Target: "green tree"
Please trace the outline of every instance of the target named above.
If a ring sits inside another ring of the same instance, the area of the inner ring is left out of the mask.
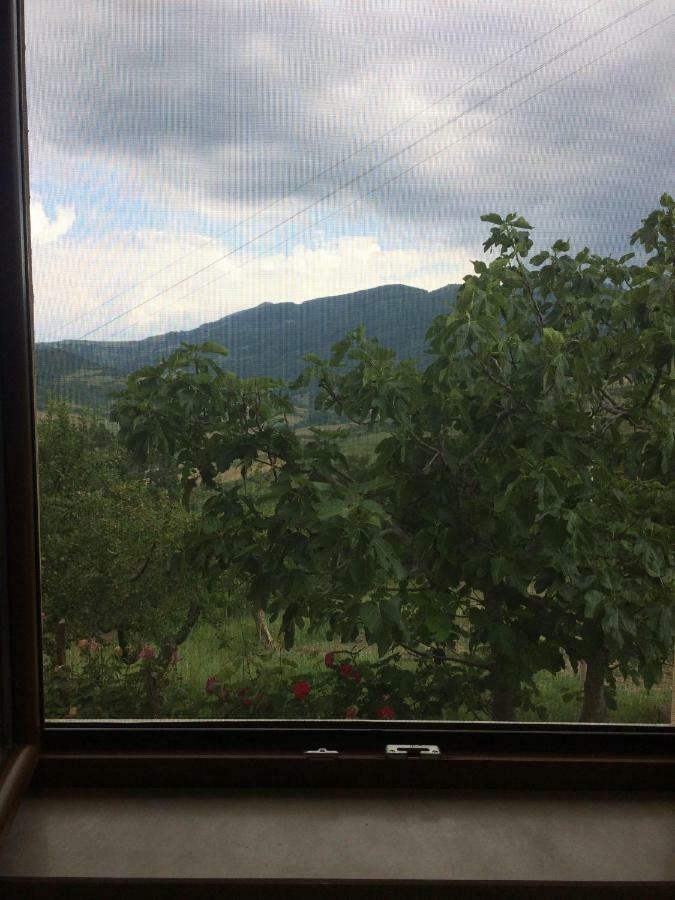
[[[251,605],[279,618],[287,647],[299,622],[323,623],[342,640],[352,640],[361,628],[382,653],[399,645],[422,662],[473,675],[475,688],[488,692],[492,718],[513,719],[516,707],[534,702],[536,672],[559,672],[565,658],[588,663],[583,718],[602,717],[605,685],[615,670],[653,684],[673,644],[673,539],[672,424],[674,203],[666,194],[660,208],[649,216],[632,240],[640,245],[641,263],[631,253],[619,259],[594,255],[586,248],[572,256],[564,239],[532,256],[531,225],[516,215],[482,217],[493,226],[484,247],[494,258],[474,263],[451,311],[435,320],[428,337],[432,361],[423,371],[356,331],[337,344],[328,362],[314,357],[295,389],[318,383],[317,408],[337,414],[350,428],[295,433],[287,418],[292,404],[278,383],[240,380],[220,367],[215,346],[184,347],[165,361],[131,376],[114,412],[122,438],[142,460],[172,456],[181,474],[186,500],[200,481],[210,488],[186,547],[199,571],[236,573]],[[376,428],[381,435],[372,457],[355,461],[344,448],[350,429]],[[456,678],[458,689],[466,690],[466,677]]]
[[[129,663],[135,660],[140,647],[147,642],[156,646],[158,655],[169,658],[176,644],[183,642],[200,613],[204,595],[200,580],[171,564],[191,525],[191,517],[160,488],[154,486],[138,471],[108,426],[94,416],[73,415],[66,405],[51,404],[38,425],[43,606],[46,632],[52,639],[56,622],[64,617],[70,639],[96,637],[114,631]]]

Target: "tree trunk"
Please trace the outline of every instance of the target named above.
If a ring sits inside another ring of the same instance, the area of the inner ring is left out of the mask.
[[[66,665],[66,626],[65,619],[61,618],[57,624],[56,629],[56,642],[55,653],[56,665],[59,667]]]
[[[159,703],[159,686],[157,680],[158,673],[153,667],[147,666],[144,672],[146,688],[147,708],[149,717],[154,718],[158,717]]]
[[[515,721],[514,685],[505,667],[503,658],[498,656],[494,659],[494,668],[491,709],[492,719],[496,721]]]
[[[607,716],[607,708],[605,700],[604,688],[608,667],[607,652],[603,649],[588,657],[584,686],[584,694],[583,705],[580,717],[580,722],[606,722]]]
[[[128,637],[126,624],[121,623],[118,624],[116,629],[117,633],[117,643],[123,650],[122,658],[128,665],[135,661],[131,658],[130,651],[131,648],[128,645]]]
[[[258,637],[261,643],[265,644],[269,648],[275,648],[277,645],[269,629],[263,608],[260,608],[255,611],[254,615]]]
[[[178,652],[178,648],[188,639],[200,616],[202,609],[200,596],[198,592],[194,589],[191,601],[185,620],[173,637],[165,640],[162,650],[161,656],[161,660],[164,667],[172,660],[174,654]]]
[[[491,680],[491,716],[494,721],[515,721],[515,696],[518,682],[514,680],[514,674],[507,657],[493,645],[491,654],[493,670]],[[484,593],[485,610],[495,624],[504,625],[504,592],[500,593],[497,589],[485,588]]]

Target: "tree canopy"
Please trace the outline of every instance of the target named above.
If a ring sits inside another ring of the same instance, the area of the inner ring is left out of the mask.
[[[467,680],[489,696],[493,718],[513,719],[515,706],[532,702],[535,673],[560,670],[565,659],[589,664],[583,718],[602,717],[603,688],[617,670],[653,685],[672,646],[674,632],[673,347],[675,202],[666,194],[633,237],[637,250],[618,259],[594,255],[587,247],[573,253],[566,239],[533,254],[532,226],[516,214],[482,216],[491,229],[484,246],[489,261],[475,261],[449,313],[437,317],[428,333],[429,364],[405,361],[358,329],[336,344],[328,360],[307,356],[307,369],[291,387],[268,379],[242,379],[224,369],[226,351],[215,345],[183,346],[159,364],[132,373],[112,412],[123,441],[144,464],[170,460],[180,478],[186,505],[199,485],[208,489],[199,506],[198,524],[184,541],[184,556],[206,577],[226,572],[242,585],[252,607],[266,609],[291,647],[297,623],[324,623],[333,635],[349,641],[362,629],[383,655],[394,646],[448,673],[449,690],[467,690]],[[339,416],[344,428],[298,430],[292,425],[293,392],[318,387],[316,407]],[[371,430],[378,435],[372,453],[356,457],[348,450],[353,433]]]

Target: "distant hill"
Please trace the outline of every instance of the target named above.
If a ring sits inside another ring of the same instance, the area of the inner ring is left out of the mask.
[[[268,303],[230,315],[188,331],[172,332],[138,341],[64,341],[37,345],[38,400],[42,403],[49,393],[61,396],[78,405],[108,406],[109,393],[119,387],[127,374],[145,365],[156,363],[182,343],[216,342],[228,348],[227,367],[243,377],[265,375],[286,380],[296,377],[302,369],[304,355],[312,352],[326,358],[332,346],[350,330],[363,325],[367,334],[395,350],[399,358],[421,360],[424,355],[426,333],[433,319],[450,308],[459,286],[450,285],[431,292],[404,285],[387,285],[354,293],[316,299],[297,304],[288,302]]]
[[[111,393],[124,386],[124,377],[112,367],[92,360],[61,345],[53,344],[38,344],[36,350],[36,381],[37,405],[39,409],[44,409],[50,397],[64,400],[74,407],[106,408],[109,404]]]

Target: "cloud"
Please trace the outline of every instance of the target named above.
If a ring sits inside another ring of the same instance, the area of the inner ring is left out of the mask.
[[[31,242],[34,247],[56,241],[71,229],[75,221],[75,212],[73,207],[57,207],[54,218],[50,220],[42,203],[35,199],[30,201]]]
[[[38,248],[33,261],[34,292],[40,301],[35,306],[37,340],[54,340],[79,337],[140,303],[138,308],[92,335],[92,339],[132,339],[198,325],[266,301],[302,301],[322,296],[336,295],[383,284],[401,282],[428,289],[459,280],[466,272],[465,261],[472,249],[463,247],[450,254],[444,247],[384,249],[373,236],[345,237],[313,248],[297,243],[288,253],[240,255],[218,263],[202,275],[146,303],[153,295],[195,269],[206,265],[227,252],[227,246],[194,235],[181,237],[156,232],[129,234],[113,246],[105,243],[55,244]]]
[[[77,283],[90,288],[89,307],[133,265],[148,275],[150,268],[126,246],[124,232],[160,228],[166,248],[187,232],[210,235],[232,248],[269,229],[276,229],[244,251],[268,252],[275,265],[302,267],[305,252],[330,254],[339,241],[365,236],[401,266],[394,280],[405,281],[411,248],[421,257],[444,250],[447,260],[485,240],[481,212],[518,210],[535,224],[538,243],[564,235],[599,252],[623,252],[629,235],[673,182],[674,92],[671,25],[657,28],[512,111],[513,106],[672,12],[671,0],[658,0],[500,95],[490,95],[637,5],[631,0],[601,3],[582,13],[590,0],[475,2],[463,0],[229,0],[165,0],[89,0],[31,0],[26,5],[29,126],[32,178],[51,208],[67,204],[75,186],[87,184],[88,205],[77,203],[79,227],[87,226],[97,248],[120,241],[120,267],[105,255],[98,285],[86,271]],[[258,269],[261,287],[240,283],[241,297],[271,299],[281,293]],[[286,275],[284,300],[306,296],[314,277]],[[342,254],[344,271],[334,277],[343,285],[347,271],[362,272],[360,257],[353,264]],[[532,45],[480,79],[474,76],[528,44]],[[535,44],[536,39],[576,12],[583,14]],[[92,248],[83,246],[79,257],[85,266]]]

